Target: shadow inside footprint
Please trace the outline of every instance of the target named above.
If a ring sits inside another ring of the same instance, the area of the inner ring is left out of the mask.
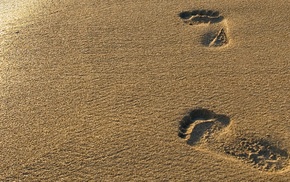
[[[211,43],[215,38],[218,33],[219,32],[215,32],[212,31],[208,32],[202,36],[201,43],[202,44],[205,46],[209,46]]]
[[[179,13],[179,17],[191,25],[195,24],[208,23],[217,23],[221,22],[224,18],[223,16],[220,16],[218,11],[206,10],[195,10],[191,11],[184,11]]]
[[[216,115],[217,121],[219,121],[222,125],[226,126],[230,124],[230,118],[228,116],[224,115]]]
[[[191,20],[191,21],[193,24],[208,23],[217,23],[221,22],[224,18],[223,16],[216,17],[200,16],[196,16],[195,18],[194,16]]]
[[[204,45],[210,47],[220,47],[225,45],[228,44],[228,39],[224,29],[219,30],[221,31],[215,32],[211,31],[203,35],[201,42]]]
[[[213,24],[221,22],[224,20],[224,17],[220,15],[221,14],[217,11],[209,10],[195,10],[191,11],[183,11],[179,13],[179,17],[182,19],[185,24],[192,25],[209,24]],[[228,44],[229,40],[228,41],[227,30],[225,26],[218,31],[211,31],[205,34],[202,38],[201,43],[206,46],[211,47],[221,47]]]
[[[196,125],[193,129],[190,135],[190,137],[187,141],[187,144],[191,145],[195,145],[204,135],[206,131],[210,129],[214,124],[214,122],[210,121],[206,121],[208,122],[203,122]]]
[[[179,131],[178,136],[182,138],[185,138],[186,136],[186,134],[185,134],[189,126],[197,120],[199,119],[206,120],[214,118],[215,114],[211,111],[206,109],[201,108],[197,108],[195,109],[190,111],[189,114],[185,115],[179,123]]]
[[[179,13],[179,17],[182,19],[189,19],[192,15],[193,14],[189,11],[186,11]]]
[[[185,136],[189,135],[190,136],[187,142],[189,145],[193,145],[197,143],[204,135],[207,131],[214,132],[214,130],[210,131],[211,127],[215,124],[217,126],[215,130],[219,130],[227,126],[230,122],[230,118],[225,115],[219,115],[214,113],[214,112],[207,109],[201,108],[197,108],[193,110],[192,110],[185,116],[182,119],[179,123],[179,129],[178,136],[181,138],[188,138]],[[193,127],[192,131],[188,131],[188,129]],[[198,119],[199,121],[200,122],[196,123],[195,123]]]
[[[214,112],[207,109],[200,108],[196,108],[196,109],[190,111],[189,114],[191,120],[194,121],[198,119],[201,119],[206,120],[214,118],[217,115]]]

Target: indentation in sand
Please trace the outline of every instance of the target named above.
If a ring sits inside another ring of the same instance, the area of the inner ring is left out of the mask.
[[[179,14],[180,18],[184,20],[184,22],[190,25],[196,25],[204,23],[209,23],[209,24],[213,23],[217,23],[221,22],[224,18],[223,16],[220,16],[218,11],[206,10],[194,10],[192,11],[184,11]]]
[[[289,155],[287,151],[287,150],[279,148],[279,147],[275,145],[264,139],[246,138],[241,138],[237,139],[229,145],[225,146],[224,149],[225,153],[231,155],[248,163],[261,170],[268,171],[276,171],[280,170],[284,168],[288,165],[289,161],[288,160]]]
[[[189,112],[189,114],[183,117],[179,124],[179,131],[178,136],[186,139],[188,144],[191,145],[195,145],[200,142],[206,141],[209,137],[218,131],[226,127],[230,122],[230,120],[228,116],[215,114],[214,112],[207,109],[201,108],[197,108]]]
[[[179,13],[179,17],[183,20],[183,22],[189,25],[205,25],[216,24],[219,26],[210,26],[207,31],[202,37],[201,43],[206,46],[211,47],[221,47],[226,45],[229,43],[229,39],[227,35],[227,24],[224,17],[220,15],[219,11],[207,10],[195,10],[191,11],[183,11]]]
[[[215,153],[219,153],[223,151],[222,155],[225,155],[225,158],[233,157],[253,166],[254,167],[262,171],[272,172],[277,171],[283,170],[288,166],[289,162],[289,155],[287,150],[280,147],[264,139],[260,139],[252,137],[240,137],[232,136],[234,139],[229,142],[224,142],[217,148],[210,146],[211,144],[221,142],[216,139],[223,133],[228,132],[223,129],[227,129],[230,123],[230,118],[225,115],[217,114],[210,110],[202,108],[197,108],[192,110],[187,114],[179,121],[178,136],[186,140],[187,144],[193,146],[200,146],[200,144],[204,144],[209,148],[204,149]]]

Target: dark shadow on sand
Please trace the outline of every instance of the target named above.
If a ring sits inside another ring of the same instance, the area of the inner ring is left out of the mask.
[[[217,23],[221,22],[224,18],[223,16],[216,17],[200,16],[195,16],[197,17],[193,17],[191,20],[192,23],[194,24],[199,23],[197,24],[202,23]]]
[[[195,145],[202,137],[206,131],[212,127],[214,123],[210,121],[206,122],[203,122],[196,125],[193,129],[190,135],[190,137],[187,141],[187,144],[191,145]]]
[[[188,143],[189,145],[193,145],[197,142],[197,140],[198,142],[205,132],[207,130],[215,123],[213,122],[219,122],[224,127],[225,127],[230,124],[230,120],[229,116],[216,114],[212,111],[207,109],[201,108],[197,108],[192,110],[186,115],[185,115],[179,123],[179,128],[178,135],[180,138],[184,138],[188,135],[186,133],[189,126],[197,120],[207,120],[214,119],[214,121],[207,121],[200,123],[199,123],[195,126],[194,127],[190,135],[190,140],[189,138]]]

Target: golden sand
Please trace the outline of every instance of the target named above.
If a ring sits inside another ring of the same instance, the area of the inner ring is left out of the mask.
[[[237,0],[159,1],[148,0],[132,1],[127,0],[121,1],[66,0],[62,1],[36,0],[0,1],[0,102],[0,181],[286,181],[290,181],[289,163],[290,147],[290,122],[289,118],[290,102],[290,79],[289,52],[290,39],[289,14],[290,2],[281,0],[261,0],[241,1]]]

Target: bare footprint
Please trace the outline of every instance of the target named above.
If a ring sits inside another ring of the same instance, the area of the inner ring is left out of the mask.
[[[188,145],[195,145],[199,143],[200,142],[205,141],[217,132],[224,128],[228,125],[230,121],[228,117],[224,115],[219,115],[214,113],[214,112],[207,109],[199,108],[197,108],[191,111],[190,111],[188,115],[184,116],[182,120],[179,123],[179,129],[178,136],[185,139],[186,139]]]
[[[184,20],[184,22],[190,25],[195,25],[205,23],[209,23],[209,24],[213,23],[217,23],[221,22],[224,18],[223,16],[220,16],[218,11],[206,10],[194,10],[192,11],[184,11],[179,14],[180,18]]]
[[[252,165],[260,170],[272,172],[281,170],[288,166],[289,160],[288,161],[289,155],[287,151],[288,150],[283,149],[264,139],[246,138],[238,138],[228,145],[224,147],[224,152],[229,155],[233,156]]]
[[[201,43],[206,46],[211,47],[221,47],[226,45],[230,42],[229,41],[227,34],[227,27],[226,20],[225,22],[223,15],[222,17],[218,11],[208,10],[195,10],[191,11],[184,11],[179,13],[179,17],[182,19],[185,24],[192,25],[204,25],[217,24],[220,26],[211,26],[207,31],[202,37]]]
[[[230,118],[225,115],[217,114],[210,110],[202,108],[197,108],[192,110],[187,114],[183,117],[179,123],[178,134],[179,137],[185,139],[188,145],[200,148],[200,147],[211,152],[218,153],[225,156],[225,158],[233,157],[250,165],[262,171],[273,172],[282,170],[289,166],[289,154],[287,150],[280,147],[266,140],[253,137],[242,137],[232,136],[233,138],[228,142],[222,141],[220,145],[213,145],[220,142],[218,138],[224,133],[224,129],[228,128],[230,122]],[[204,144],[206,145],[199,145]]]

